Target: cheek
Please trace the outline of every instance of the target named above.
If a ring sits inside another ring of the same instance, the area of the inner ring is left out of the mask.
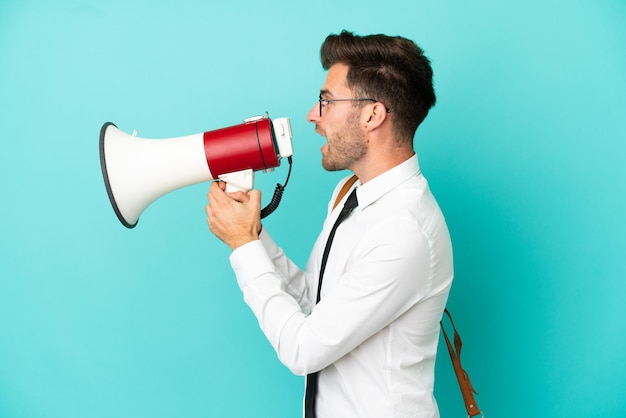
[[[334,138],[342,135],[345,131],[347,126],[346,119],[331,118],[323,122],[321,127],[328,139],[329,138]]]
[[[329,113],[328,116],[318,123],[319,131],[327,138],[327,142],[337,142],[342,138],[354,136],[357,131],[359,131],[359,121],[360,109],[355,109],[348,112],[337,112]]]

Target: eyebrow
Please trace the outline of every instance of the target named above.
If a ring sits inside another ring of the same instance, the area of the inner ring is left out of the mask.
[[[320,96],[328,96],[333,97],[333,94],[327,89],[323,89],[321,90],[320,91]]]

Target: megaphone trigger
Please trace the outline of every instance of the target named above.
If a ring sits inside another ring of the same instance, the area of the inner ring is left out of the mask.
[[[229,193],[237,191],[243,191],[247,192],[253,188],[254,178],[254,173],[252,169],[244,170],[232,173],[223,174],[217,177],[222,181],[226,182],[226,187],[225,191]]]

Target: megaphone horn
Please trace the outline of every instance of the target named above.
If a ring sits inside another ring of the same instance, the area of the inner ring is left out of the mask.
[[[246,119],[242,124],[182,137],[156,140],[137,137],[136,132],[129,134],[122,131],[109,121],[103,125],[100,134],[100,157],[102,172],[108,196],[118,219],[127,228],[135,227],[141,214],[153,201],[170,192],[185,186],[219,178],[227,182],[227,191],[252,189],[253,185],[253,172],[261,170],[270,171],[280,165],[280,158],[293,156],[289,118],[271,120],[268,115]]]

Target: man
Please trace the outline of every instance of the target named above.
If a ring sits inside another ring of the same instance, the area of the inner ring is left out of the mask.
[[[307,376],[306,417],[438,417],[438,409],[433,396],[434,368],[441,316],[446,303],[453,275],[451,242],[444,218],[420,170],[412,144],[415,131],[435,102],[430,64],[420,48],[408,39],[381,35],[361,37],[345,32],[327,37],[321,49],[322,65],[328,72],[318,101],[306,117],[327,142],[321,149],[323,167],[328,171],[349,169],[357,179],[333,210],[334,202],[348,178],[338,184],[329,203],[327,218],[304,271],[295,266],[260,225],[260,192],[225,194],[223,184],[213,183],[209,190],[207,212],[210,231],[233,249],[230,259],[246,301],[258,319],[261,328],[284,364],[295,374]],[[349,200],[359,204],[336,229],[330,250],[326,250],[327,241],[344,203]],[[356,199],[347,196],[356,189]]]

